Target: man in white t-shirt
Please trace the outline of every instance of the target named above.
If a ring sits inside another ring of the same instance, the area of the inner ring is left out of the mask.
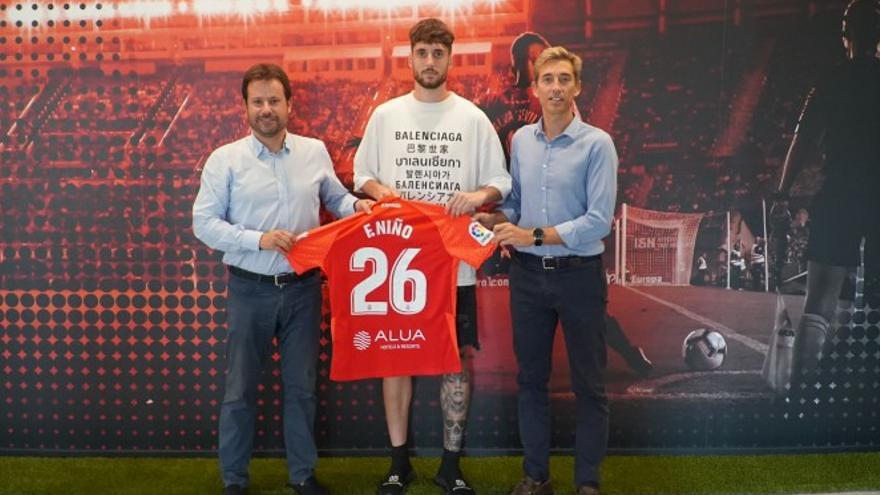
[[[446,78],[452,59],[451,51],[454,35],[442,21],[433,18],[419,21],[410,31],[411,51],[410,60],[415,84],[412,92],[382,104],[372,114],[354,161],[354,187],[377,200],[390,195],[445,205],[448,213],[453,215],[472,214],[481,205],[501,201],[511,189],[511,179],[507,172],[502,146],[490,121],[480,108],[446,89]],[[471,392],[470,367],[474,349],[479,348],[476,325],[475,269],[461,263],[459,268],[456,313],[457,334],[462,363],[462,372],[443,376],[441,388],[441,404],[444,420],[444,448],[441,466],[434,481],[448,493],[463,495],[475,493],[463,478],[459,462]],[[400,495],[414,476],[407,448],[408,417],[412,394],[411,376],[387,378],[383,379],[383,396],[391,448],[391,468],[377,490],[380,495]]]

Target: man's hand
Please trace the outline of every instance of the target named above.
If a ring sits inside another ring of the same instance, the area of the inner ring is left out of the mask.
[[[393,197],[398,197],[400,196],[398,192],[392,188],[382,184],[375,180],[370,179],[364,184],[361,189],[364,193],[376,200],[380,200],[390,196]]]
[[[354,203],[354,211],[359,212],[371,213],[372,208],[376,201],[369,199],[360,199]]]
[[[451,215],[456,216],[474,212],[476,209],[484,204],[487,198],[487,193],[481,190],[472,192],[457,192],[446,205],[446,212]]]
[[[519,227],[509,222],[505,222],[499,224],[494,227],[493,231],[495,235],[493,241],[502,246],[513,246],[515,247],[530,246],[534,245],[534,236],[532,230]]]
[[[484,212],[479,212],[472,216],[473,220],[478,222],[486,228],[491,230],[498,224],[503,222],[507,222],[508,220],[503,213],[497,212],[488,213]]]
[[[290,232],[282,230],[273,230],[266,232],[264,232],[260,238],[259,244],[260,250],[274,250],[284,255],[286,255],[295,242],[295,236]]]

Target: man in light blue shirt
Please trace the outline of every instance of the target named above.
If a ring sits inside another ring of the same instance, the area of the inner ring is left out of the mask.
[[[315,410],[315,384],[321,320],[321,280],[316,270],[300,275],[293,274],[285,255],[293,246],[296,235],[319,225],[319,207],[322,201],[337,218],[351,214],[356,210],[368,211],[373,201],[357,199],[348,192],[335,175],[329,154],[321,141],[286,132],[291,95],[289,80],[280,66],[259,63],[245,73],[241,88],[251,135],[216,149],[204,164],[200,188],[193,207],[194,235],[211,248],[224,252],[223,259],[230,273],[227,305],[228,321],[226,386],[219,422],[219,454],[225,495],[246,494],[249,479],[248,470],[255,430],[257,384],[262,367],[270,355],[273,337],[279,341],[284,392],[283,429],[290,485],[299,495],[322,495],[327,492],[313,477],[317,455],[313,433]]]
[[[478,220],[494,228],[496,242],[511,251],[510,291],[514,346],[518,367],[518,401],[520,433],[524,449],[524,477],[510,495],[552,495],[549,468],[551,433],[548,388],[556,323],[562,322],[576,402],[575,482],[577,495],[598,495],[599,469],[607,448],[608,428],[608,408],[604,382],[606,359],[606,322],[607,289],[601,257],[604,247],[602,239],[610,233],[616,197],[617,154],[609,134],[583,122],[572,111],[572,103],[580,91],[581,59],[560,46],[546,49],[535,62],[533,88],[541,103],[543,117],[536,123],[522,127],[512,138],[510,168],[514,186],[500,213],[476,215]]]

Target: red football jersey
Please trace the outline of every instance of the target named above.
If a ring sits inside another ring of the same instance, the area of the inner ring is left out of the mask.
[[[490,256],[495,247],[492,232],[466,216],[452,217],[446,214],[442,206],[396,198],[390,198],[376,203],[370,214],[360,213],[302,234],[287,257],[297,274],[318,267],[328,274],[333,348],[331,379],[339,381],[379,377],[440,374],[461,371],[455,330],[457,269],[459,259],[477,267]]]

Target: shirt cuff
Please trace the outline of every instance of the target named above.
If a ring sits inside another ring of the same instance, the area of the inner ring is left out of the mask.
[[[562,223],[555,226],[554,227],[557,233],[563,242],[564,246],[570,249],[574,249],[571,247],[577,244],[576,243],[574,228],[574,224],[573,221],[567,221]]]
[[[259,245],[262,234],[262,232],[254,230],[245,230],[242,235],[243,248],[246,250],[259,251],[260,247]]]
[[[499,181],[490,182],[481,187],[492,187],[498,190],[501,195],[501,199],[497,201],[500,203],[504,201],[510,193],[512,187],[509,181],[497,180]]]
[[[348,216],[353,214],[356,212],[355,207],[356,202],[360,199],[352,195],[348,195],[345,201],[347,202],[343,211],[340,211],[344,216]]]
[[[374,178],[369,176],[363,175],[355,175],[353,182],[353,190],[356,192],[363,192],[362,189],[363,185],[370,180],[375,180]]]

